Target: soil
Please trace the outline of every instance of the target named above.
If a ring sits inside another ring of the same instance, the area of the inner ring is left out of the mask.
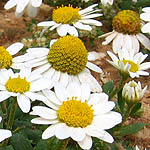
[[[15,9],[12,9],[8,11],[4,10],[4,3],[0,1],[0,45],[1,45],[7,48],[7,47],[15,42],[20,41],[24,38],[29,36],[32,34],[29,32],[27,32],[27,27],[30,22],[31,24],[31,19],[25,14],[24,16],[20,18],[16,18],[14,14]],[[110,80],[113,80],[115,85],[117,85],[120,80],[120,76],[117,70],[109,64],[106,60],[106,59],[110,59],[107,54],[106,51],[110,50],[111,52],[111,45],[105,46],[101,44],[103,40],[104,39],[96,39],[94,42],[94,46],[90,46],[88,42],[86,45],[88,50],[97,52],[99,57],[97,61],[95,61],[95,65],[96,64],[100,67],[101,67],[104,72],[103,76],[96,73],[92,73],[100,83],[101,84],[105,83]],[[144,110],[144,112],[141,117],[137,119],[131,118],[129,119],[127,123],[131,123],[140,121],[145,123],[149,123],[150,125],[150,76],[146,77],[141,77],[135,80],[139,81],[140,80],[142,84],[142,87],[148,86],[143,99],[142,98],[142,103]],[[133,145],[138,145],[140,149],[140,150],[144,150],[144,148],[150,148],[150,127],[146,126],[143,130],[140,131],[134,135],[125,137],[126,140],[128,140],[132,141]],[[42,5],[36,18],[37,23],[38,22],[43,21],[48,19],[50,14],[52,10],[53,9],[46,5]]]

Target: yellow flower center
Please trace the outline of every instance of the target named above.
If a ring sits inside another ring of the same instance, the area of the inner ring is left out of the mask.
[[[139,66],[135,63],[133,61],[127,60],[122,60],[117,63],[120,65],[120,62],[123,62],[125,66],[127,63],[131,65],[131,66],[129,70],[131,72],[137,72],[139,70]]]
[[[57,40],[51,47],[47,57],[49,63],[53,65],[52,66],[55,70],[63,72],[66,72],[71,75],[76,75],[80,72],[86,67],[87,59],[88,55],[87,50],[84,45],[82,41],[78,38],[73,36],[66,36]]]
[[[140,17],[139,16],[136,12],[129,10],[124,10],[120,12],[113,18],[113,29],[118,32],[120,33],[132,35],[132,34],[136,34],[140,33],[141,23]]]
[[[68,24],[72,24],[76,22],[80,19],[81,19],[81,17],[79,13],[79,8],[73,8],[72,5],[66,6],[61,5],[63,6],[61,7],[56,7],[58,8],[53,10],[52,18],[54,22],[59,23]]]
[[[2,69],[6,68],[6,69],[10,67],[12,63],[12,57],[6,49],[2,46],[0,46],[0,69]]]
[[[59,121],[66,123],[68,126],[75,127],[81,127],[83,128],[91,124],[91,123],[93,119],[93,110],[90,108],[93,106],[89,106],[86,102],[81,103],[83,102],[77,100],[73,97],[71,100],[65,101],[63,103],[60,107],[58,111],[58,117]]]
[[[8,81],[7,81],[5,85],[6,89],[10,92],[19,93],[23,94],[24,93],[27,91],[29,91],[30,87],[30,82],[29,82],[25,79],[27,78],[21,79],[19,75],[17,78],[13,78],[12,80],[11,76]]]

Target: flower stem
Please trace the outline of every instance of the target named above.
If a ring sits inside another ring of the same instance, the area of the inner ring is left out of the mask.
[[[114,89],[113,90],[110,94],[109,97],[111,100],[116,94],[117,93],[122,89],[124,85],[126,80],[127,80],[128,77],[122,76],[122,77],[118,86]]]
[[[17,100],[15,99],[14,98],[13,102],[9,115],[8,123],[7,128],[8,130],[12,130],[12,128],[14,121],[16,110],[18,105],[17,104]],[[8,144],[9,139],[6,139],[3,143],[2,145],[5,146]]]
[[[7,112],[6,101],[2,101],[1,104],[1,108],[3,113],[7,115]]]

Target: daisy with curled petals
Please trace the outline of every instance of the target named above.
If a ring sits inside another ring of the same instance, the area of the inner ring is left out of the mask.
[[[141,30],[142,30],[143,33],[150,33],[150,7],[146,7],[141,10],[145,12],[141,14],[140,17],[141,19],[147,22],[149,22],[143,25]]]
[[[7,69],[13,66],[13,58],[12,56],[16,54],[22,49],[24,45],[22,43],[16,42],[18,43],[15,43],[11,45],[7,48],[6,48],[2,46],[0,46],[0,69]]]
[[[146,58],[148,55],[141,52],[135,54],[133,49],[129,50],[131,51],[125,49],[121,49],[123,50],[118,51],[118,57],[113,54],[112,52],[108,51],[107,52],[109,56],[110,56],[113,61],[106,60],[115,67],[123,74],[127,74],[132,78],[139,77],[141,75],[147,76],[150,74],[147,72],[143,70],[145,70],[150,68],[150,62],[141,63],[146,59]]]
[[[78,36],[78,32],[76,28],[83,30],[91,31],[92,29],[93,28],[89,25],[100,26],[102,26],[102,23],[98,21],[93,19],[93,18],[98,17],[103,15],[95,12],[101,11],[98,9],[94,10],[94,6],[95,7],[99,4],[93,4],[85,9],[81,10],[78,8],[73,8],[72,5],[67,6],[57,7],[57,8],[53,10],[52,17],[52,21],[48,21],[42,22],[39,23],[38,26],[42,26],[47,27],[43,30],[42,34],[46,29],[50,27],[50,31],[56,29],[58,34],[61,36],[66,36],[67,34],[67,33],[71,35]]]
[[[11,131],[3,129],[0,129],[0,142],[1,142],[6,139],[12,136],[12,135]],[[2,119],[0,115],[0,123]]]
[[[104,5],[108,5],[106,4],[112,5],[114,0],[101,0],[101,3]]]
[[[124,10],[120,12],[113,18],[113,24],[112,22],[113,30],[114,31],[105,34],[99,37],[101,38],[106,37],[104,42],[101,44],[105,45],[109,44],[112,40],[113,41],[112,45],[114,53],[118,53],[118,50],[120,50],[123,48],[125,48],[129,50],[132,49],[134,49],[135,53],[139,52],[140,47],[139,42],[143,45],[145,46],[145,48],[150,50],[150,41],[146,36],[141,33],[140,34],[141,26],[141,22],[140,18],[137,13],[131,10]]]
[[[36,106],[32,108],[31,115],[36,115],[40,117],[31,120],[32,123],[37,124],[42,124],[46,125],[52,124],[42,133],[42,139],[48,139],[54,136],[61,140],[71,137],[75,141],[77,142],[82,149],[90,149],[92,146],[92,137],[96,137],[111,144],[114,140],[113,138],[106,130],[112,128],[117,124],[121,123],[122,119],[121,115],[118,113],[111,110],[115,107],[115,103],[111,101],[108,101],[108,96],[104,93],[97,93],[91,94],[90,87],[88,83],[80,84],[75,82],[71,82],[66,88],[60,83],[56,83],[54,87],[55,92],[48,90],[43,90],[43,94],[47,97],[47,101],[43,102],[50,107],[40,106]]]
[[[50,83],[49,79],[45,78],[38,74],[32,74],[31,69],[29,68],[24,68],[20,70],[20,73],[14,73],[11,69],[7,70],[5,69],[0,70],[0,102],[5,100],[12,96],[15,97],[17,97],[17,102],[20,108],[24,113],[28,113],[30,110],[31,105],[30,98],[32,101],[39,100],[45,100],[45,97],[40,95],[41,94],[35,93],[37,92],[44,89],[49,87],[49,83]]]
[[[95,60],[96,58],[94,54],[87,51],[87,50],[84,44],[78,37],[72,36],[65,36],[56,40],[52,40],[50,44],[50,49],[46,48],[30,48],[28,49],[26,54],[21,56],[15,57],[14,60],[15,63],[14,66],[17,70],[18,69],[24,65],[24,66],[29,67],[36,67],[33,72],[42,74],[47,77],[51,79],[53,83],[58,82],[62,82],[65,86],[70,82],[74,81],[81,82],[81,83],[88,82],[90,85],[93,92],[100,92],[102,91],[101,87],[97,81],[91,74],[89,70],[90,69],[99,73],[102,73],[102,70],[97,66],[89,61]]]
[[[40,7],[41,3],[42,5],[42,0],[10,0],[5,4],[4,8],[7,10],[15,6],[16,6],[16,11],[15,13],[16,17],[21,17],[23,15],[25,8],[27,8],[28,16],[32,18],[33,18],[37,15],[38,7]]]

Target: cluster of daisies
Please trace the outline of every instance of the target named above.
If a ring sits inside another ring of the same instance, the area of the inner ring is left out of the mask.
[[[115,139],[105,130],[112,128],[123,121],[120,113],[113,111],[115,104],[113,101],[109,101],[109,96],[103,92],[100,84],[92,75],[90,70],[94,71],[98,73],[103,73],[102,69],[93,63],[91,62],[97,59],[96,53],[89,52],[82,41],[79,37],[78,29],[90,31],[92,30],[92,26],[102,26],[102,23],[94,18],[102,16],[104,14],[99,13],[100,9],[94,9],[98,4],[94,4],[84,9],[75,8],[71,5],[58,7],[52,11],[52,21],[47,21],[41,22],[37,25],[44,27],[41,36],[48,28],[51,32],[55,28],[60,38],[51,40],[48,48],[42,47],[36,47],[28,48],[25,53],[26,54],[14,57],[24,46],[23,44],[18,42],[13,44],[7,48],[0,46],[0,101],[1,102],[11,97],[16,97],[17,103],[20,109],[25,113],[29,113],[38,117],[31,120],[32,123],[37,124],[50,125],[42,134],[42,139],[48,139],[54,136],[61,140],[66,139],[70,137],[79,144],[82,149],[90,149],[92,146],[92,137],[96,137],[111,144]],[[116,15],[113,20],[113,31],[102,36],[99,38],[106,37],[106,40],[102,44],[106,45],[113,41],[113,50],[116,55],[109,51],[108,54],[111,57],[112,61],[108,60],[108,62],[118,69],[121,74],[125,74],[133,78],[138,77],[141,75],[149,75],[149,73],[144,70],[150,68],[150,62],[143,63],[147,56],[147,54],[139,53],[140,46],[139,41],[148,49],[150,49],[150,41],[145,35],[141,33],[141,26],[144,33],[148,32],[149,22],[142,27],[141,19],[134,11],[128,10],[123,10]],[[16,16],[19,17],[23,15],[25,8],[27,8],[29,17],[36,17],[38,7],[42,4],[42,0],[23,0],[19,1],[15,0],[10,0],[5,4],[5,9],[9,9],[16,6]],[[133,81],[125,86],[124,95],[129,97],[141,99],[144,94],[146,87],[142,90],[141,84]],[[0,132],[0,142],[11,136],[11,131],[1,129]],[[150,21],[150,12],[148,8],[144,8],[141,17],[144,21]],[[31,103],[36,100],[38,100],[45,104],[45,106],[34,106],[31,111]],[[112,5],[113,1],[106,1]],[[129,96],[127,91],[132,91]],[[20,72],[15,73],[16,68]],[[126,90],[131,88],[133,90]]]

